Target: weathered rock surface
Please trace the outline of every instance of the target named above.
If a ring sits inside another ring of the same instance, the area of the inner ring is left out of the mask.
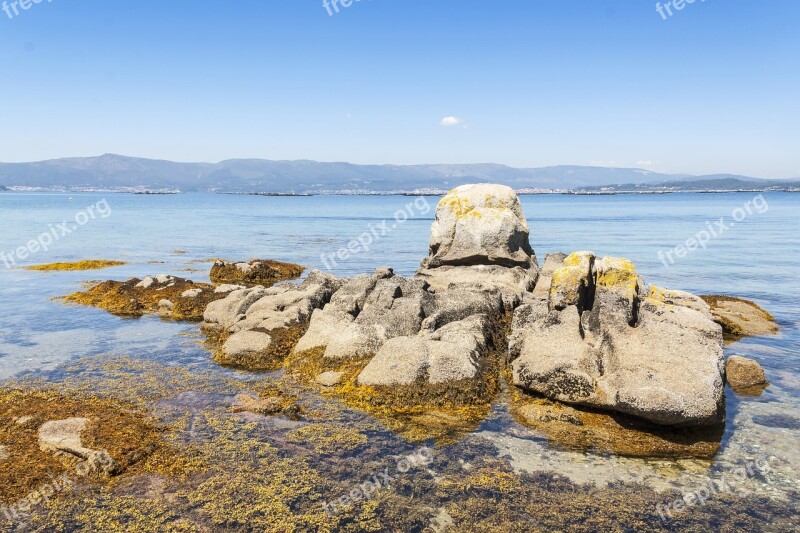
[[[752,359],[734,355],[728,358],[725,365],[725,372],[727,382],[735,392],[747,395],[759,395],[768,385],[765,372],[759,363]]]
[[[722,326],[727,341],[735,341],[747,336],[754,336],[773,335],[778,333],[779,328],[772,315],[753,302],[739,298],[727,296],[707,295],[701,298],[709,305],[714,320]]]
[[[292,350],[304,331],[313,311],[322,307],[343,283],[337,277],[314,270],[300,285],[284,284],[268,288],[260,287],[236,290],[228,294],[224,299],[213,302],[207,307],[204,316],[203,330],[212,338],[219,340],[223,344],[215,352],[215,359],[222,364],[246,367],[252,369],[273,369]]]
[[[424,279],[436,290],[464,289],[488,291],[499,291],[504,294],[508,305],[515,305],[524,293],[533,290],[538,274],[538,266],[535,254],[529,243],[529,229],[516,193],[510,188],[498,185],[483,184],[458,187],[446,195],[439,203],[436,210],[436,219],[432,226],[429,255],[422,263],[418,276]]]
[[[257,285],[268,287],[282,281],[298,279],[306,268],[299,265],[269,260],[253,260],[255,261],[234,263],[222,261],[216,261],[212,267],[210,274],[211,281],[216,284],[242,284],[250,286]]]
[[[516,310],[509,344],[514,384],[559,401],[608,409],[636,416],[661,425],[712,425],[724,421],[724,392],[722,374],[722,333],[696,297],[688,294],[647,289],[630,261],[616,258],[598,258],[588,252],[579,252],[564,258],[562,267],[557,267],[561,257],[553,257],[551,283],[546,302],[542,290],[534,291],[537,297]]]

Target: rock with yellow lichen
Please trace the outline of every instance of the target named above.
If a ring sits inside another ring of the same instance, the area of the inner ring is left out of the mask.
[[[451,191],[439,202],[431,232],[429,256],[423,260],[418,276],[426,279],[435,290],[443,290],[455,288],[503,292],[510,301],[533,289],[538,273],[538,266],[535,254],[529,243],[529,228],[516,193],[508,187],[492,184],[463,185]]]
[[[509,344],[514,385],[558,401],[617,411],[666,426],[716,425],[724,422],[724,392],[722,372],[722,333],[698,298],[688,294],[647,287],[630,260],[610,257],[598,258],[588,252],[579,252],[565,258],[553,257],[549,291],[534,290],[536,296],[516,310]]]

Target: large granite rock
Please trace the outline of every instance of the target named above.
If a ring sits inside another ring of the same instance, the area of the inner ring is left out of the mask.
[[[559,401],[608,409],[636,416],[663,425],[711,425],[724,421],[724,393],[722,373],[722,330],[710,318],[710,312],[700,299],[689,294],[647,288],[630,261],[616,258],[598,258],[589,252],[579,252],[563,258],[554,255],[547,298],[543,299],[544,291],[537,287],[531,300],[516,310],[510,342],[514,385]]]
[[[529,243],[529,229],[516,193],[512,189],[500,185],[483,184],[461,186],[451,191],[439,202],[431,232],[429,256],[423,262],[417,275],[427,281],[436,290],[461,289],[502,292],[508,305],[514,306],[520,301],[522,294],[533,290],[538,274],[538,267],[535,254]]]

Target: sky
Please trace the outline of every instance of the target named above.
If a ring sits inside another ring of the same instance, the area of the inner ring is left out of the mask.
[[[800,178],[800,2],[793,0],[701,0],[659,13],[651,0],[355,0],[324,8],[322,0],[38,0],[5,0],[10,14],[0,9],[0,162],[19,162],[110,153],[187,162],[213,162],[234,158],[305,159],[373,164],[501,163],[522,168],[566,164],[648,168],[660,172],[696,174],[733,173],[765,178]]]

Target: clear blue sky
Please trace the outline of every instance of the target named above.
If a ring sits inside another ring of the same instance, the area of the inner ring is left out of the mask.
[[[44,0],[11,18],[0,10],[2,106],[0,110],[0,162],[112,153],[186,161],[213,161],[241,157],[382,163],[451,163],[496,162],[519,166],[570,164],[644,167],[667,172],[705,173],[730,172],[763,177],[800,177],[800,2],[793,0],[696,0],[664,21],[650,0],[492,0],[360,0],[330,17],[320,0],[51,0]],[[444,117],[457,117],[456,125],[442,126]]]

